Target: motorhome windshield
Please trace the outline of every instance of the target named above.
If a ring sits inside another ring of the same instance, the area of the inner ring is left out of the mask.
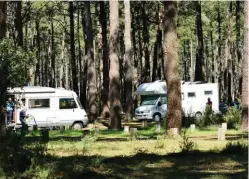
[[[141,98],[143,99],[142,100],[141,105],[155,105],[158,99],[158,96],[145,96]]]

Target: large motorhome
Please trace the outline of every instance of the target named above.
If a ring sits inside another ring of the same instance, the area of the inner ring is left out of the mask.
[[[214,112],[219,112],[218,104],[219,100],[218,93],[218,83],[187,82],[181,81],[181,90],[182,108],[183,116],[194,116],[199,119],[202,115],[202,114],[205,109],[208,98],[210,98],[212,102],[212,108]],[[139,107],[135,111],[135,118],[139,120],[150,120],[159,121],[165,117],[167,112],[167,89],[165,81],[160,80],[154,82],[141,84],[136,91],[137,94],[141,96],[141,103]]]
[[[77,95],[74,91],[66,90],[62,88],[55,88],[35,86],[30,86],[26,87],[17,87],[7,90],[8,98],[11,97],[15,101],[20,101],[21,99],[25,99],[26,117],[27,115],[26,122],[28,126],[36,125],[39,127],[48,127],[64,125],[70,125],[74,129],[80,129],[88,124],[88,118],[86,113],[81,104],[79,99]],[[20,116],[20,112],[22,109],[16,105],[14,111],[13,118],[14,124],[10,124],[17,127],[21,125]]]

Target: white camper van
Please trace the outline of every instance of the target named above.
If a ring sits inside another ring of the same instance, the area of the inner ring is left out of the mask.
[[[219,112],[218,104],[219,100],[218,93],[218,84],[216,83],[184,82],[182,80],[181,85],[182,112],[184,116],[196,116],[198,119],[202,114],[205,109],[208,98],[210,98],[212,102],[212,108],[214,112]],[[167,90],[165,81],[160,80],[150,83],[145,83],[140,85],[137,90],[136,93],[141,96],[141,103],[139,107],[135,111],[135,118],[139,120],[150,120],[159,121],[166,116],[167,108]]]
[[[28,126],[36,125],[39,127],[48,127],[64,125],[70,125],[74,129],[80,129],[88,124],[88,118],[86,113],[82,106],[78,97],[76,93],[72,91],[61,88],[55,88],[35,86],[24,87],[20,88],[20,87],[8,89],[7,93],[9,97],[15,98],[15,101],[20,101],[21,99],[25,99],[26,116],[30,116],[25,120]],[[21,125],[20,116],[20,112],[22,109],[16,106],[14,112],[13,116],[14,120],[14,125],[16,126]]]

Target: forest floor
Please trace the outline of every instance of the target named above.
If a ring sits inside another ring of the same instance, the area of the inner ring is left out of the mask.
[[[162,128],[160,133],[155,133],[155,123],[149,123],[146,128],[142,127],[141,123],[133,122],[135,123],[124,125],[130,125],[138,128],[138,140],[131,140],[129,134],[126,134],[122,131],[111,131],[102,126],[97,136],[93,130],[87,136],[81,131],[66,130],[62,133],[59,131],[49,131],[49,141],[43,146],[45,153],[43,157],[35,162],[35,166],[30,167],[28,171],[19,175],[19,177],[28,178],[34,177],[34,173],[41,178],[112,178],[119,179],[132,178],[136,179],[141,178],[155,179],[166,178],[213,178],[229,179],[232,178],[247,178],[248,170],[248,133],[243,133],[236,130],[227,130],[226,135],[227,140],[223,141],[217,140],[217,128],[215,126],[203,129],[197,129],[193,132],[186,128],[185,140],[182,136],[174,137],[168,137],[164,135],[164,129]],[[41,137],[39,132],[33,132],[25,136],[25,144],[30,147],[40,140]],[[185,149],[191,145],[189,152],[182,152],[183,147]],[[89,127],[93,129],[96,125]]]

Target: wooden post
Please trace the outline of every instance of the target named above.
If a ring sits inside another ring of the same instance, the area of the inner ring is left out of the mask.
[[[124,133],[129,133],[129,126],[124,126]]]
[[[222,127],[223,131],[225,131],[226,133],[227,129],[227,123],[222,123]]]
[[[33,125],[33,131],[37,131],[38,130],[38,126],[37,125]]]
[[[161,127],[160,123],[157,123],[156,126],[156,130],[155,131],[156,133],[160,133]]]
[[[191,133],[195,131],[195,124],[191,124],[190,127],[190,129]]]
[[[99,128],[97,127],[95,127],[95,135],[96,137],[99,133]]]
[[[142,123],[142,127],[145,128],[147,127],[147,121],[145,119]]]
[[[60,132],[61,134],[65,132],[65,127],[66,126],[62,125],[60,127]]]
[[[218,140],[225,140],[225,130],[224,132],[223,128],[218,128]]]
[[[48,142],[49,140],[49,130],[47,129],[43,129],[41,132],[41,138],[42,142]]]
[[[131,140],[136,140],[137,138],[137,128],[130,128],[130,136]]]

